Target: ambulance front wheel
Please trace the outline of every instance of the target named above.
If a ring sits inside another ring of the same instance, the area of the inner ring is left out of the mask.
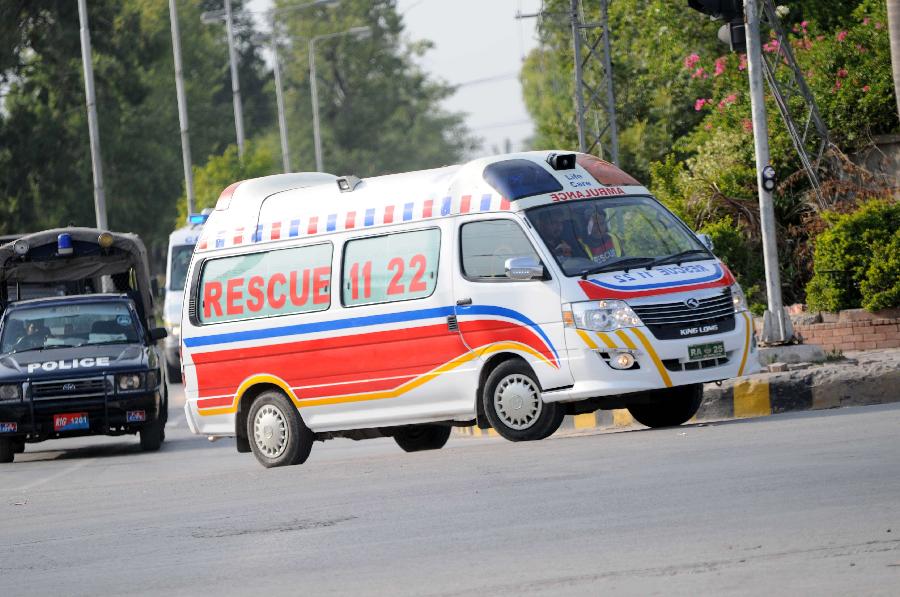
[[[395,432],[394,437],[395,442],[406,452],[414,452],[426,450],[434,450],[442,448],[448,441],[452,428],[448,425],[428,424],[405,427]]]
[[[636,404],[627,407],[630,413],[636,421],[648,427],[655,428],[681,425],[691,419],[699,409],[703,397],[702,384],[694,384],[653,391],[653,402]]]
[[[247,420],[247,434],[253,454],[262,465],[267,468],[300,464],[308,458],[313,442],[313,434],[304,423],[298,411],[291,401],[281,391],[269,390],[259,395],[251,406]]]
[[[564,412],[557,403],[543,403],[540,386],[529,366],[519,358],[501,363],[490,375],[486,382],[482,398],[486,418],[499,435],[510,441],[528,441],[544,439],[556,431],[562,423]]]

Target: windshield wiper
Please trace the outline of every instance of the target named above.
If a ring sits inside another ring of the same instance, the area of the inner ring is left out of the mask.
[[[671,263],[675,263],[679,265],[685,260],[684,258],[692,255],[699,254],[709,255],[709,251],[705,249],[690,249],[669,255],[656,258],[646,267],[649,269],[655,266]]]
[[[654,257],[628,257],[589,268],[581,272],[581,278],[586,279],[589,275],[622,269],[626,271],[636,265],[654,261]]]
[[[139,341],[123,340],[109,340],[111,341],[93,342],[89,342],[80,346],[94,346],[103,345],[126,344],[135,344]]]

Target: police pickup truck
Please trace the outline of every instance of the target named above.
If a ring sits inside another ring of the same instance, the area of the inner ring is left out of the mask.
[[[167,414],[167,393],[163,363],[157,342],[165,337],[165,329],[152,327],[152,300],[144,246],[136,236],[82,228],[67,228],[34,233],[0,247],[0,303],[4,307],[0,321],[0,462],[12,462],[16,454],[24,451],[26,443],[73,436],[139,434],[142,450],[158,450],[164,439]],[[37,289],[45,288],[50,296],[19,301],[24,285],[32,297]]]

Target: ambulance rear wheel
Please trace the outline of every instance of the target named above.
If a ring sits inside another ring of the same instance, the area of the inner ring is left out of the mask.
[[[434,450],[442,448],[448,441],[451,431],[451,427],[447,425],[426,424],[407,427],[397,431],[394,435],[395,442],[406,452],[414,452],[428,450]]]
[[[544,439],[556,431],[562,423],[564,413],[557,403],[544,403],[541,398],[541,388],[532,371],[524,361],[516,359],[501,363],[488,377],[482,397],[482,401],[486,418],[499,435],[510,441],[530,441]]]
[[[12,441],[7,439],[0,439],[0,463],[11,463],[14,461],[15,453],[15,449],[14,445]]]
[[[301,464],[309,457],[313,441],[313,434],[305,424],[293,403],[280,391],[270,390],[259,395],[250,408],[247,420],[247,434],[252,452],[259,462],[266,468]]]
[[[636,421],[648,427],[655,428],[681,425],[693,417],[699,409],[703,398],[702,384],[693,384],[653,391],[654,399],[651,403],[635,404],[628,407],[630,413]]]

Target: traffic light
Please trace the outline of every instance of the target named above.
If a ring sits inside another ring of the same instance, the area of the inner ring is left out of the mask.
[[[762,171],[762,185],[764,189],[768,192],[772,192],[774,190],[776,183],[776,173],[774,168],[770,165],[766,165]]]
[[[743,13],[743,0],[688,0],[688,6],[702,13],[710,15],[716,18],[721,18],[728,22],[742,17]]]

